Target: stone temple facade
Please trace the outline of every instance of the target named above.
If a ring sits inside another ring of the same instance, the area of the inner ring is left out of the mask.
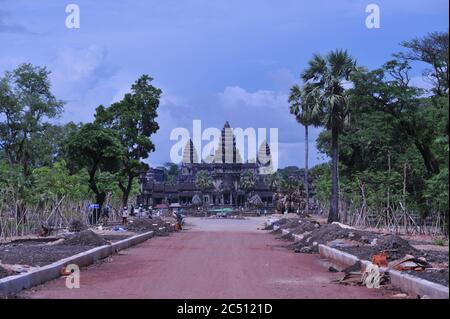
[[[199,163],[198,159],[199,155],[191,139],[186,145],[183,151],[183,157],[178,177],[175,182],[165,180],[163,168],[153,168],[143,174],[140,179],[141,192],[138,198],[138,203],[148,206],[155,206],[159,204],[170,204],[177,203],[185,207],[203,206],[214,207],[247,207],[251,206],[272,208],[275,204],[275,192],[269,186],[267,182],[267,176],[273,172],[269,145],[265,142],[260,145],[257,154],[257,159],[251,162],[243,162],[240,152],[236,145],[236,140],[230,125],[226,122],[221,133],[221,138],[214,153]],[[206,171],[210,181],[210,186],[202,189],[198,183],[197,174],[202,171]],[[252,182],[245,185],[241,181],[243,176],[247,176],[247,181],[250,174]]]

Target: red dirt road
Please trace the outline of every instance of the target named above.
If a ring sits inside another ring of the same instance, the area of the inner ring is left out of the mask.
[[[341,275],[328,272],[320,263],[319,255],[296,254],[286,248],[286,243],[263,231],[255,230],[263,219],[255,219],[248,221],[190,219],[189,222],[195,224],[188,229],[167,237],[157,237],[132,248],[125,250],[106,261],[82,270],[79,289],[66,289],[64,277],[57,279],[24,292],[19,296],[27,298],[258,298],[383,298],[392,296],[393,292],[382,289],[371,289],[338,285],[330,281]]]

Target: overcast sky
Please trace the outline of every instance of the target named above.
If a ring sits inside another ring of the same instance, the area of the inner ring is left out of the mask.
[[[337,48],[344,48],[363,65],[370,68],[378,67],[400,49],[397,43],[434,31],[448,31],[448,0],[373,1],[347,0],[332,1],[326,0],[303,1],[295,0],[188,0],[115,1],[0,0],[0,74],[24,62],[47,66],[52,72],[52,88],[55,96],[68,102],[59,122],[87,122],[92,120],[94,110],[99,104],[108,105],[119,100],[141,74],[148,74],[154,78],[153,84],[164,91],[159,112],[160,130],[153,138],[157,150],[149,157],[149,163],[156,165],[169,161],[169,150],[175,142],[169,140],[170,131],[176,127],[185,127],[192,131],[192,120],[201,119],[203,127],[222,127],[227,119],[232,127],[279,128],[279,166],[304,165],[304,130],[289,113],[287,99],[289,88],[298,81],[299,75],[313,53],[324,53]],[[366,29],[366,5],[376,3],[381,8],[381,29]],[[70,2],[80,7],[80,29],[66,29],[66,6]],[[328,160],[316,152],[314,142],[321,129],[313,129],[310,135],[311,144],[310,161],[312,165]],[[421,84],[418,72],[416,81]]]

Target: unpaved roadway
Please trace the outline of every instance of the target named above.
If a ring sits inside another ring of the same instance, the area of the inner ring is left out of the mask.
[[[331,273],[322,265],[319,255],[297,254],[286,248],[285,242],[266,232],[258,229],[263,222],[264,218],[254,218],[243,220],[233,220],[189,218],[184,230],[166,237],[157,237],[126,250],[102,262],[82,270],[79,289],[66,289],[64,278],[60,278],[21,293],[19,297],[30,298],[206,298],[370,298],[388,298],[393,295],[392,291],[351,286],[344,286],[331,282],[341,274]]]

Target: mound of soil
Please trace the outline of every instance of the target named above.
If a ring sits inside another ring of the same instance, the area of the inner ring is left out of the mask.
[[[57,245],[39,244],[30,244],[24,243],[22,244],[16,244],[2,245],[0,248],[0,261],[4,264],[9,264],[14,265],[14,264],[34,266],[43,266],[67,257],[95,248],[95,246]]]
[[[408,254],[416,257],[420,257],[424,254],[413,247],[408,243],[408,241],[396,235],[388,235],[384,236],[381,236],[377,238],[373,245],[362,246],[358,247],[342,247],[341,249],[358,257],[365,260],[372,260],[372,256],[379,253],[383,251],[387,252],[388,255],[387,260],[390,261],[397,260],[403,257]]]
[[[160,218],[154,217],[156,218],[149,219],[145,218],[139,219],[134,219],[132,223],[129,223],[126,227],[127,230],[135,232],[140,233],[151,231],[154,231],[157,236],[167,235],[169,231],[168,226],[165,221]],[[163,227],[166,229],[162,230],[158,229]]]
[[[293,244],[292,247],[293,249],[300,250],[305,247],[309,247],[311,249],[302,251],[309,251],[313,253],[318,252],[318,244],[326,244],[337,239],[345,239],[360,243],[360,246],[370,244],[376,236],[376,234],[369,232],[362,231],[351,229],[343,228],[338,225],[334,224],[329,224],[321,225],[317,228],[316,224],[313,224],[314,230],[311,225],[307,225],[307,229],[312,229],[311,233],[306,235],[303,239]]]
[[[85,230],[80,232],[79,232],[72,235],[57,245],[76,246],[101,246],[109,244],[110,243],[103,238],[95,233],[91,230]]]
[[[8,270],[0,266],[0,279],[2,278],[16,274],[16,272]]]
[[[320,227],[320,224],[314,221],[313,221],[306,219],[301,219],[296,227],[292,228],[291,231],[294,234],[302,234],[306,232],[310,232],[315,230]]]
[[[89,227],[80,220],[74,220],[70,223],[69,227],[69,231],[72,232],[78,232],[89,229],[87,228]]]
[[[272,231],[272,233],[277,234],[281,233],[281,229],[288,229],[293,228],[298,226],[299,218],[283,218],[273,223],[272,226],[267,227],[267,229],[273,229],[274,226],[280,226],[280,228],[276,230]]]

